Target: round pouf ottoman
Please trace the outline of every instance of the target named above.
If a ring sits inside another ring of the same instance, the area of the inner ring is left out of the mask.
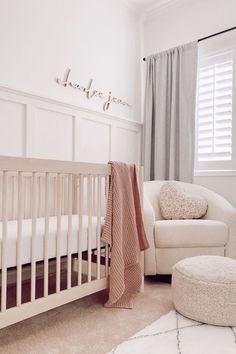
[[[187,258],[177,263],[173,268],[172,283],[172,291],[174,304],[177,311],[184,316],[200,322],[216,325],[225,326],[236,326],[236,260],[229,258],[218,256],[196,256],[198,257]]]

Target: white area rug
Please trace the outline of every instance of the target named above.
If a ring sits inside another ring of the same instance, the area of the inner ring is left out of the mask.
[[[193,321],[182,316],[175,311],[171,311],[171,312],[125,341],[112,350],[109,354],[236,354],[236,327],[221,327],[208,325]]]

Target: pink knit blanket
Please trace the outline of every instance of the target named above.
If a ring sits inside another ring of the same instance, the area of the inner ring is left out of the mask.
[[[102,240],[111,246],[110,282],[109,291],[109,297],[108,302],[104,305],[107,307],[132,308],[134,296],[140,288],[142,280],[142,272],[140,262],[140,251],[147,249],[149,245],[145,234],[142,217],[136,169],[135,165],[129,165],[117,162],[110,162],[111,166],[111,175],[109,187],[107,210],[102,236]]]

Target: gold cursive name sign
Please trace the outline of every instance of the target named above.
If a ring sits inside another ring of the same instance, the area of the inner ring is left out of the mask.
[[[94,97],[97,97],[101,99],[104,99],[105,101],[103,105],[103,110],[106,111],[109,109],[111,104],[113,103],[118,104],[122,104],[120,105],[131,107],[131,105],[121,99],[114,96],[113,96],[111,91],[110,90],[108,94],[106,94],[101,91],[97,90],[92,87],[94,81],[95,80],[91,79],[86,87],[74,82],[70,80],[71,69],[68,69],[65,76],[65,79],[63,80],[59,78],[56,79],[57,83],[65,87],[71,87],[78,90],[84,92],[88,100]]]

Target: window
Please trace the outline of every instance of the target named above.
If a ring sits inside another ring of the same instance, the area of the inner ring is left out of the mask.
[[[236,91],[235,83],[236,71],[235,51],[233,47],[229,49],[201,56],[201,51],[200,53],[198,73],[197,103],[196,108],[196,156],[195,171],[209,171],[236,170],[236,141],[235,131],[236,121],[235,111]]]

